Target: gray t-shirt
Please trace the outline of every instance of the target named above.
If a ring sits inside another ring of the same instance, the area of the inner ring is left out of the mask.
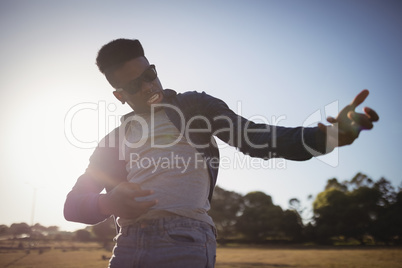
[[[143,219],[152,219],[171,214],[192,218],[214,225],[213,221],[207,212],[210,208],[208,197],[210,186],[209,174],[205,161],[200,153],[190,145],[183,134],[173,124],[166,115],[163,108],[152,115],[132,116],[126,134],[124,153],[128,173],[127,181],[139,184],[142,189],[149,189],[155,191],[152,196],[136,199],[140,201],[158,199],[158,203],[146,214],[136,220],[119,218],[118,222],[120,226],[125,226]]]

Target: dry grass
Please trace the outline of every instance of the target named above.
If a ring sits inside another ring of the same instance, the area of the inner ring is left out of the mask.
[[[284,249],[250,248],[219,248],[217,256],[217,268],[229,268],[240,267],[244,268],[251,267],[274,267],[315,268],[380,268],[378,267],[391,268],[402,267],[402,249]]]
[[[102,249],[97,243],[51,243],[43,242],[38,245],[33,246],[44,247],[42,250],[38,249],[17,249],[15,243],[12,245],[14,249],[4,249],[5,246],[11,246],[2,241],[1,246],[4,248],[0,250],[0,268],[5,267],[31,268],[42,267],[68,268],[72,267],[76,268],[85,267],[91,268],[106,267],[108,266],[108,261],[103,259],[102,256],[110,257],[111,251]],[[23,247],[27,248],[30,246],[25,243]]]
[[[55,249],[53,250],[47,251],[41,254],[34,250],[27,254],[24,252],[0,253],[0,267],[34,268],[38,267],[71,268],[76,268],[83,267],[94,268],[107,267],[109,263],[100,257],[107,252],[100,250],[83,250],[62,252],[64,251]]]
[[[318,249],[296,249],[288,248],[280,249],[256,247],[219,247],[216,268],[253,268],[265,267],[320,268],[376,268],[380,267],[389,268],[393,268],[402,267],[402,249],[398,248],[373,249],[336,249],[332,248]],[[12,267],[24,268],[49,267],[66,268],[71,267],[78,268],[82,267],[89,268],[96,268],[107,267],[109,261],[101,259],[103,255],[109,257],[111,252],[100,248],[96,248],[92,246],[78,247],[81,245],[75,245],[79,250],[54,249],[46,250],[41,253],[37,250],[31,250],[28,255],[26,250],[0,250],[0,267]]]

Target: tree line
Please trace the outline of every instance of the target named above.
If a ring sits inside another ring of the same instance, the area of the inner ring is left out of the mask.
[[[309,242],[320,244],[402,244],[402,190],[400,186],[397,191],[385,177],[375,181],[362,173],[358,173],[349,181],[340,182],[335,178],[329,179],[323,191],[318,194],[313,203],[313,215],[307,219],[302,218],[305,210],[298,199],[292,198],[289,202],[289,209],[284,210],[272,202],[272,197],[262,192],[252,192],[243,196],[238,193],[229,191],[216,187],[213,197],[210,213],[217,227],[220,242],[226,242],[230,241],[259,243],[272,242],[304,243]]]
[[[384,178],[375,181],[361,173],[357,173],[351,180],[341,182],[334,178],[328,180],[324,190],[316,196],[312,206],[312,216],[305,217],[306,209],[296,197],[289,200],[289,208],[285,210],[273,203],[271,196],[259,191],[249,193],[245,195],[223,189],[216,185],[212,200],[210,214],[214,221],[218,232],[218,242],[223,243],[235,242],[240,243],[305,243],[328,244],[381,244],[398,245],[402,244],[402,188],[395,189],[389,181]],[[116,234],[114,222],[112,217],[105,222],[76,231],[73,235],[59,231],[57,226],[44,227],[39,224],[31,226],[25,223],[15,223],[10,226],[0,225],[0,235],[11,235],[15,237],[25,234],[32,238],[40,239],[45,237],[57,239],[70,239],[82,241],[99,241],[107,245]]]
[[[5,225],[0,225],[0,236],[8,236],[12,238],[25,238],[27,237],[35,239],[41,239],[47,237],[58,235],[61,233],[58,226],[51,226],[47,227],[37,223],[35,225],[31,226],[26,223],[22,222],[23,223],[14,223],[9,226]]]

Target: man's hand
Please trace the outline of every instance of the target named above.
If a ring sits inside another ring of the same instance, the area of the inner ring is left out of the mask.
[[[367,130],[373,128],[373,122],[379,121],[379,116],[373,109],[366,107],[363,109],[364,113],[356,113],[355,108],[359,105],[364,102],[369,93],[369,90],[364,90],[358,94],[353,101],[353,102],[342,109],[336,118],[330,117],[327,118],[327,121],[333,125],[327,126],[319,122],[318,126],[320,130],[326,133],[329,139],[337,140],[337,146],[342,146],[351,144],[359,135],[362,130]]]
[[[157,204],[157,200],[139,202],[134,199],[140,197],[144,197],[153,194],[153,191],[149,190],[142,190],[138,184],[126,182],[123,182],[118,185],[112,190],[106,194],[102,194],[100,195],[98,203],[101,213],[105,215],[113,215],[124,218],[135,219],[147,212],[149,208]]]

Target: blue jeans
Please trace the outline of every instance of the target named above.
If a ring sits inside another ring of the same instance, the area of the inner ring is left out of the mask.
[[[196,268],[207,268],[214,267],[216,256],[216,233],[215,228],[206,223],[188,218],[176,216],[144,221],[122,228],[116,239],[116,244],[113,250],[113,254],[108,267],[115,268],[153,267]]]

